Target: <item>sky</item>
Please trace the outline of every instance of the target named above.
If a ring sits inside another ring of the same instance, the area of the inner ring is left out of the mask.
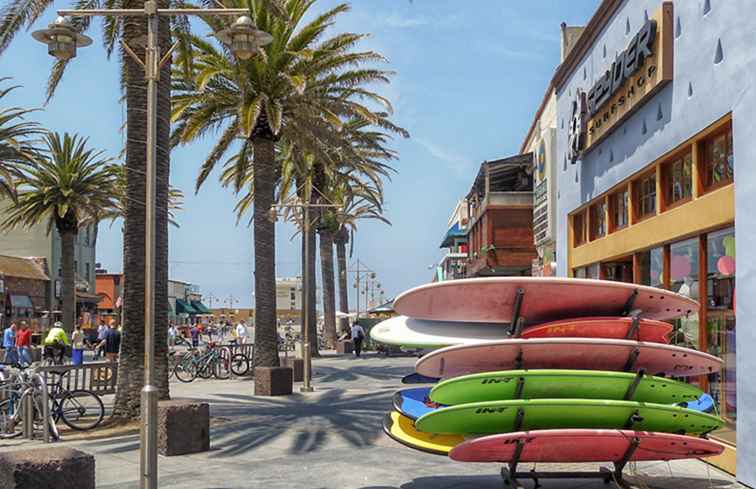
[[[338,17],[334,30],[371,34],[360,48],[380,52],[389,60],[385,67],[395,72],[391,84],[378,89],[394,103],[394,121],[412,134],[409,139],[395,139],[393,146],[401,155],[393,165],[397,171],[385,188],[386,214],[392,225],[369,221],[360,222],[350,265],[358,260],[374,271],[388,298],[432,279],[431,267],[444,256],[439,244],[447,229],[447,222],[456,203],[468,193],[481,162],[517,154],[559,60],[559,24],[584,25],[598,6],[598,0],[353,0],[349,12]],[[174,150],[171,157],[171,183],[185,192],[184,210],[177,216],[181,227],[170,229],[169,278],[195,283],[213,306],[232,303],[236,308],[253,306],[253,262],[252,231],[244,221],[238,225],[233,211],[235,196],[217,183],[217,173],[195,195],[194,184],[198,169],[215,140],[213,134],[200,142]],[[91,34],[96,43],[78,52],[51,102],[43,107],[46,81],[53,60],[28,32],[20,32],[9,49],[0,56],[0,76],[13,78],[12,83],[23,86],[7,97],[6,104],[42,108],[34,118],[50,130],[76,132],[89,138],[92,145],[116,157],[123,146],[124,107],[120,103],[117,61],[107,59],[99,44],[99,25]],[[277,226],[276,270],[279,277],[300,275],[299,240],[291,226],[281,222]],[[111,273],[122,271],[121,222],[101,224],[96,260]],[[341,3],[334,0],[317,0],[312,15]],[[51,9],[32,28],[42,28],[56,16]],[[355,290],[350,290],[350,305],[354,307]],[[54,2],[56,8],[68,7],[68,2]]]

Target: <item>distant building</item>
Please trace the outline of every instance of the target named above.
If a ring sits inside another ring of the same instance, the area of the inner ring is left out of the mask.
[[[186,282],[175,280],[168,280],[169,317],[169,321],[180,324],[184,324],[198,322],[205,322],[212,317],[212,311],[203,304],[199,286]]]
[[[62,278],[61,239],[54,227],[49,234],[47,231],[48,227],[45,222],[28,229],[24,228],[16,229],[0,233],[0,253],[11,256],[24,257],[30,256],[42,258],[46,261],[49,280],[47,285],[50,310],[62,310],[62,297],[61,292]],[[85,326],[91,322],[91,317],[96,311],[99,298],[96,294],[95,273],[95,247],[97,230],[95,226],[88,226],[80,230],[75,241],[75,254],[74,258],[75,268],[77,307],[77,315],[79,319]]]
[[[102,318],[113,318],[120,322],[118,319],[123,298],[124,280],[123,274],[111,274],[104,270],[98,270],[96,276],[96,291],[100,299],[98,303],[98,315]]]
[[[0,255],[0,327],[7,327],[11,322],[25,320],[29,323],[33,331],[38,331],[47,327],[49,322],[49,277],[47,273],[45,260],[36,258],[24,258]]]
[[[440,281],[465,278],[468,255],[468,224],[469,222],[467,201],[463,199],[458,202],[447,223],[447,231],[441,243],[440,247],[448,250],[436,268],[433,280]]]
[[[469,219],[468,230],[468,254],[467,277],[492,276],[514,276],[531,275],[532,260],[537,256],[533,240],[533,197],[532,154],[529,153],[483,163],[466,198]]]
[[[303,284],[302,286],[302,277],[291,277],[287,278],[276,278],[276,298],[277,318],[281,321],[286,321],[291,320],[294,322],[299,323],[301,317]]]

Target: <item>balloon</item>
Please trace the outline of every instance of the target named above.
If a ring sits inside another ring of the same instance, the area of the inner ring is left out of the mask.
[[[673,255],[670,261],[671,275],[672,281],[678,281],[690,275],[692,270],[691,262],[689,256],[679,255]]]
[[[731,256],[721,256],[717,262],[717,268],[719,272],[723,275],[727,276],[731,276],[735,274],[736,268],[736,263],[735,259]]]

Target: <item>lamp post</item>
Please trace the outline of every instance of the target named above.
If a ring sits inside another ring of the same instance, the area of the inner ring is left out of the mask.
[[[124,41],[123,46],[126,53],[144,69],[147,87],[146,184],[145,213],[145,310],[144,314],[145,340],[145,379],[141,397],[140,489],[157,489],[157,412],[158,390],[154,385],[155,289],[155,236],[157,89],[161,67],[167,63],[178,43],[174,43],[161,58],[158,40],[158,21],[161,16],[238,16],[236,22],[229,28],[215,34],[220,40],[231,44],[231,49],[238,58],[247,59],[253,56],[258,49],[271,41],[272,36],[256,29],[252,20],[248,17],[249,9],[159,9],[156,0],[146,0],[142,9],[97,9],[59,10],[57,19],[45,29],[35,31],[32,35],[35,39],[47,45],[49,54],[61,60],[70,60],[76,56],[78,47],[83,47],[92,43],[92,39],[77,32],[70,21],[70,17],[92,17],[97,16],[120,17],[145,17],[147,24],[147,42],[144,62]]]
[[[304,264],[302,272],[303,288],[303,307],[304,311],[303,318],[302,350],[303,354],[303,385],[300,389],[301,392],[313,392],[313,388],[311,384],[311,353],[309,333],[310,326],[309,323],[309,291],[310,287],[309,266],[310,247],[308,237],[312,223],[310,219],[310,208],[334,208],[340,210],[342,206],[338,204],[320,203],[310,203],[309,194],[304,202],[298,202],[291,204],[276,204],[271,206],[269,217],[272,222],[276,222],[278,217],[277,210],[282,209],[302,209],[302,234],[304,254]]]

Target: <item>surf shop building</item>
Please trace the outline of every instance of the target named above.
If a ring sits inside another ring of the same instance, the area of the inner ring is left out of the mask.
[[[664,2],[657,0],[603,0],[574,47],[557,70],[552,83],[557,98],[556,145],[557,160],[556,237],[557,269],[560,275],[617,280],[668,288],[700,301],[700,311],[676,323],[673,341],[718,355],[725,360],[723,373],[699,380],[712,394],[729,426],[713,435],[729,448],[715,463],[748,485],[756,487],[756,385],[751,374],[756,371],[756,331],[756,223],[754,203],[756,196],[756,108],[754,30],[756,3],[751,0],[713,0]],[[747,298],[736,306],[736,283],[739,298]]]

